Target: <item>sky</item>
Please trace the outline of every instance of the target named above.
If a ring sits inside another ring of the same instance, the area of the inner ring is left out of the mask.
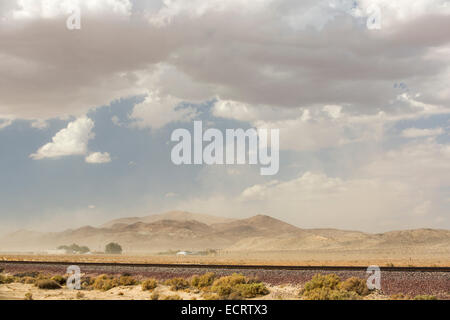
[[[450,228],[450,0],[304,0],[191,0],[140,1],[124,0],[2,0],[0,8],[0,233],[21,228],[50,231],[86,225],[97,225],[117,217],[140,216],[172,210],[181,210],[238,218],[266,214],[304,228],[338,228],[373,232],[417,228]],[[280,167],[277,175],[261,176],[259,165],[175,165],[171,160],[171,133],[179,127],[193,131],[193,122],[201,120],[207,128],[264,128],[280,130]],[[67,22],[79,8],[80,28],[68,29]]]

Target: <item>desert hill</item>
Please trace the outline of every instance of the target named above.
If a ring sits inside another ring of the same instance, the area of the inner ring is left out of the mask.
[[[40,251],[54,249],[60,245],[75,243],[86,246],[95,251],[103,250],[105,244],[113,241],[121,244],[125,252],[157,252],[169,250],[204,250],[210,248],[231,251],[264,251],[273,250],[277,251],[300,250],[356,250],[396,248],[402,250],[408,248],[438,248],[449,251],[450,245],[450,230],[423,229],[394,231],[378,234],[332,229],[302,229],[269,216],[259,215],[244,219],[229,219],[203,214],[198,214],[180,211],[170,212],[143,217],[116,219],[108,222],[99,227],[86,226],[76,229],[70,229],[60,232],[44,233],[21,230],[0,239],[0,251]]]
[[[170,220],[183,221],[194,220],[208,225],[218,223],[225,223],[229,222],[234,221],[234,219],[226,218],[210,215],[204,214],[192,213],[184,211],[170,211],[168,212],[159,214],[155,214],[142,217],[131,217],[115,219],[105,223],[101,227],[105,228],[109,228],[117,224],[123,224],[128,225],[140,222],[146,223],[150,223],[161,220]]]

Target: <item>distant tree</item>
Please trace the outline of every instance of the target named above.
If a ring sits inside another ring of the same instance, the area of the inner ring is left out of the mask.
[[[121,254],[122,252],[122,247],[117,243],[112,242],[108,244],[107,244],[105,248],[105,253],[110,254]]]
[[[86,246],[80,246],[74,243],[75,244],[69,245],[71,246],[63,245],[59,246],[58,249],[63,250],[65,250],[67,254],[82,254],[90,252],[90,249]]]

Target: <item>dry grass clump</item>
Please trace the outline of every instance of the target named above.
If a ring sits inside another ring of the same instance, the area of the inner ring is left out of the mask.
[[[169,279],[164,282],[165,285],[169,286],[172,291],[184,290],[189,288],[190,285],[188,281],[182,278],[171,278],[173,279]]]
[[[42,280],[37,280],[35,283],[36,286],[40,289],[45,289],[50,290],[61,289],[61,288],[60,284],[53,280],[49,279],[46,279]]]
[[[366,280],[355,277],[351,277],[344,281],[339,284],[339,288],[346,291],[354,292],[359,295],[361,296],[365,296],[371,293],[367,285]]]
[[[30,271],[32,272],[23,272],[14,274],[15,277],[22,278],[26,277],[37,278],[40,276],[40,273],[35,271]]]
[[[94,279],[93,282],[90,278],[89,282],[92,282],[91,286],[95,289],[105,291],[107,291],[115,287],[122,286],[130,286],[138,284],[137,280],[130,276],[124,275],[117,278],[114,277],[109,275],[103,274]]]
[[[16,277],[8,275],[9,276],[1,275],[0,276],[0,284],[7,284],[12,283],[17,281]]]
[[[52,280],[56,282],[60,285],[62,286],[66,284],[67,279],[64,277],[60,275],[56,275],[51,278],[51,280]]]
[[[106,291],[118,286],[119,285],[117,279],[105,274],[104,274],[95,278],[93,282],[92,287],[97,290]]]
[[[33,297],[31,292],[29,292],[25,294],[24,299],[25,300],[33,300]]]
[[[361,297],[369,294],[370,293],[365,280],[354,277],[348,279],[342,282],[338,276],[334,274],[323,275],[321,274],[316,274],[310,281],[305,284],[305,286],[300,293],[303,298],[309,300],[352,300],[361,299]]]
[[[153,278],[151,278],[144,280],[142,283],[142,290],[145,291],[149,291],[155,289],[158,285],[158,284],[157,280]]]
[[[398,294],[394,294],[390,296],[390,299],[393,300],[410,300],[411,298],[411,297],[402,293],[396,293]]]
[[[229,276],[225,276],[215,280],[209,290],[211,292],[217,294],[219,298],[223,299],[234,300],[245,298],[253,298],[259,296],[267,295],[269,291],[262,282],[256,279],[248,278],[241,274],[234,274]]]
[[[211,272],[200,275],[194,275],[191,279],[191,286],[198,289],[203,289],[203,288],[211,286],[216,278],[216,277],[215,273]]]
[[[437,300],[437,297],[432,295],[418,295],[414,297],[414,300]]]
[[[158,300],[159,298],[159,293],[155,291],[156,292],[153,292],[150,298],[152,299],[150,300]]]
[[[123,275],[119,277],[118,282],[120,286],[132,286],[138,284],[138,281],[134,278],[131,276],[127,275]]]

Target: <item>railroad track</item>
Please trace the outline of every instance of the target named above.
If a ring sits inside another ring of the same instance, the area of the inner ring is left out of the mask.
[[[307,271],[311,270],[324,271],[363,271],[367,270],[367,266],[302,266],[256,265],[248,265],[198,264],[159,264],[137,263],[111,263],[89,262],[72,262],[50,261],[18,261],[6,260],[4,261],[0,261],[0,265],[25,265],[48,266],[64,266],[75,265],[89,267],[119,267],[142,268],[160,268],[201,269],[251,270],[288,270],[299,271],[303,270]],[[380,271],[403,272],[450,272],[450,267],[406,267],[384,266],[380,266]]]

